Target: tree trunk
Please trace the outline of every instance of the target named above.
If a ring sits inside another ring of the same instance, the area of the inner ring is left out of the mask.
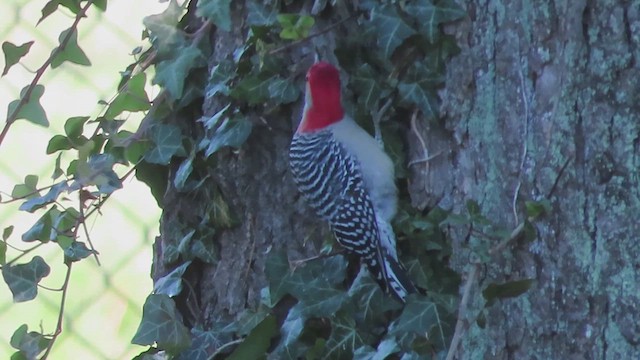
[[[550,210],[540,217],[531,218],[537,236],[531,241],[516,238],[478,267],[473,242],[481,236],[466,226],[448,225],[448,237],[453,246],[452,267],[463,275],[463,286],[474,268],[481,270],[469,282],[471,293],[459,317],[464,321],[457,334],[463,341],[456,350],[458,359],[612,359],[640,357],[640,320],[637,314],[639,289],[634,275],[640,265],[637,235],[639,226],[631,214],[640,210],[639,174],[638,69],[636,62],[640,25],[640,7],[630,2],[560,0],[538,4],[516,1],[473,1],[464,4],[468,16],[444,29],[456,39],[461,52],[447,63],[445,87],[439,93],[442,103],[438,121],[428,121],[423,114],[401,125],[409,152],[404,161],[410,164],[409,193],[413,207],[427,210],[437,206],[461,214],[471,199],[479,205],[481,213],[493,224],[510,232],[529,218],[525,202],[550,202]],[[299,197],[288,171],[288,145],[299,116],[301,100],[271,113],[249,113],[254,130],[239,150],[224,149],[202,165],[199,176],[207,182],[208,191],[196,193],[180,192],[171,184],[165,193],[161,231],[155,247],[154,276],[156,280],[176,266],[165,257],[181,230],[196,226],[209,216],[201,211],[225,199],[238,224],[211,234],[214,262],[210,263],[196,259],[185,276],[189,291],[175,300],[187,326],[211,328],[219,321],[231,321],[246,309],[254,309],[260,304],[260,290],[266,286],[265,261],[269,252],[284,250],[290,261],[318,254],[321,240],[330,234],[326,226],[316,219]],[[326,33],[273,56],[286,60],[287,71],[302,77],[310,62],[313,48],[335,63],[335,43],[355,36],[361,29],[356,24],[335,27]],[[208,62],[210,71],[247,42],[247,1],[234,1],[231,7],[232,31],[211,31],[213,50]],[[481,291],[491,284],[523,279],[536,279],[526,294],[487,305]],[[316,15],[315,29],[323,30],[342,18],[339,4]],[[214,98],[205,98],[202,112],[208,118],[227,105]],[[294,3],[288,12],[310,14],[313,4],[309,0],[302,7]],[[200,123],[192,122],[192,133],[202,132]],[[174,179],[179,161],[171,169],[169,179]]]
[[[460,209],[469,198],[478,201],[483,212],[494,221],[515,228],[523,219],[523,200],[550,199],[552,211],[535,223],[537,237],[531,243],[515,242],[503,252],[504,256],[483,269],[482,280],[472,296],[468,332],[462,345],[462,359],[630,359],[640,357],[640,322],[637,314],[639,289],[637,278],[640,250],[637,239],[639,225],[634,215],[640,207],[638,180],[639,157],[638,86],[638,30],[640,26],[640,9],[635,2],[600,1],[503,2],[467,1],[468,18],[448,28],[457,38],[462,51],[447,66],[446,91],[442,94],[446,128],[452,135],[453,147],[440,148],[430,132],[424,133],[432,153],[443,151],[448,157],[432,164],[429,174],[417,173],[417,184],[436,184],[422,180],[443,177],[452,188],[427,187],[414,192],[414,202],[421,203],[426,195],[444,188],[444,202]],[[489,307],[485,329],[474,324],[474,317],[485,304],[479,292],[487,283],[532,277],[536,284],[524,296]],[[465,238],[453,237],[456,268],[463,272],[468,271],[469,253]]]

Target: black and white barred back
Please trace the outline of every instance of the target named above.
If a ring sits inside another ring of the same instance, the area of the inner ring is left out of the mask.
[[[338,242],[349,252],[355,254],[361,258],[376,281],[384,291],[390,292],[402,301],[409,292],[415,292],[415,288],[408,278],[401,264],[381,248],[374,207],[365,187],[357,161],[334,139],[330,130],[323,130],[311,133],[295,133],[290,148],[290,165],[294,180],[307,202],[317,214],[329,222]]]

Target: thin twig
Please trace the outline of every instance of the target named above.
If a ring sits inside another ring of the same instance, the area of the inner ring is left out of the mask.
[[[242,343],[244,340],[244,338],[241,338],[234,340],[225,344],[224,344],[217,349],[216,350],[208,359],[213,359],[219,354],[227,348],[234,345]]]
[[[268,55],[272,55],[279,52],[289,49],[309,40],[313,38],[328,32],[331,30],[355,17],[355,14],[349,17],[339,21],[316,33],[310,35],[306,37],[283,46],[275,49],[268,52]]]
[[[463,294],[458,309],[458,315],[456,325],[450,346],[447,355],[446,360],[453,360],[456,352],[464,334],[465,328],[467,308],[470,298],[471,289],[476,282],[479,273],[480,263],[473,263],[463,287]],[[524,229],[525,223],[523,221],[511,232],[510,236],[489,250],[489,255],[494,256],[503,249],[507,244],[520,236]],[[529,217],[527,221],[533,221],[534,217]]]
[[[522,184],[522,180],[521,178],[528,151],[528,143],[529,121],[529,105],[528,100],[526,95],[526,91],[523,72],[522,71],[522,66],[520,66],[518,74],[519,75],[521,92],[525,115],[524,114],[525,122],[524,136],[522,155],[520,164],[518,172],[518,181],[515,188],[512,199],[512,209],[514,217],[514,223],[518,225],[519,221],[517,211],[517,198]]]
[[[67,270],[64,282],[61,288],[62,290],[61,300],[60,307],[56,329],[50,340],[49,344],[41,360],[46,360],[57,338],[62,332],[62,328],[64,315],[64,311],[66,299],[69,287],[69,283],[72,266],[71,261],[67,266]]]
[[[374,114],[373,114],[372,118],[374,126],[375,138],[378,143],[383,150],[384,148],[384,144],[381,131],[380,124],[384,115],[392,103],[392,98],[389,98],[385,104]]]
[[[90,6],[93,4],[94,0],[88,0],[84,7],[77,13],[73,23],[70,28],[70,30],[62,40],[59,45],[36,72],[34,78],[28,87],[26,92],[20,99],[12,114],[8,114],[4,127],[0,133],[0,145],[1,145],[11,125],[15,122],[20,111],[29,101],[32,93],[41,78],[53,60],[66,46],[75,32],[80,21],[85,15]]]

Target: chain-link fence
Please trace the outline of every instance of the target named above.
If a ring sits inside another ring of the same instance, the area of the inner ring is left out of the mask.
[[[149,276],[151,264],[151,242],[157,231],[159,211],[147,187],[131,179],[107,201],[101,215],[89,222],[92,243],[100,253],[101,267],[90,257],[74,266],[64,315],[63,332],[50,355],[50,359],[124,359],[140,352],[142,348],[129,344],[140,320],[142,305],[152,286]],[[102,110],[97,100],[108,100],[113,97],[122,70],[133,60],[129,54],[133,48],[141,44],[142,20],[144,16],[162,11],[166,5],[154,0],[109,0],[106,14],[93,10],[80,22],[78,43],[91,60],[93,66],[64,65],[54,70],[48,70],[40,83],[46,87],[41,102],[52,125],[47,129],[22,121],[16,122],[0,147],[0,191],[8,193],[29,174],[39,175],[39,186],[50,185],[55,159],[55,155],[46,155],[45,150],[50,137],[61,132],[65,120],[71,116],[96,115]],[[4,77],[0,79],[0,109],[5,109],[34,78],[33,71],[43,63],[57,44],[59,34],[73,23],[73,16],[62,7],[36,27],[46,0],[2,0],[0,4],[0,39],[19,45],[28,41],[35,41],[28,55]],[[36,300],[14,305],[9,288],[0,281],[0,359],[6,359],[15,351],[9,344],[12,333],[22,324],[27,324],[30,330],[52,333],[56,326],[61,293],[40,288]],[[28,214],[17,210],[19,204],[0,204],[0,230],[14,224],[15,229],[9,243],[23,249],[30,247],[20,241],[20,237],[43,213]],[[52,244],[46,244],[48,249],[25,256],[24,263],[36,254],[41,255],[51,267],[51,274],[40,283],[51,288],[60,288],[65,272],[60,251]]]

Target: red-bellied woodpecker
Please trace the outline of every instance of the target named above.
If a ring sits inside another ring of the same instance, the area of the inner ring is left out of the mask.
[[[397,190],[395,186],[393,163],[376,140],[345,114],[342,106],[339,73],[333,65],[319,61],[308,70],[304,110],[301,122],[293,138],[290,148],[290,164],[295,182],[303,196],[318,215],[329,222],[337,240],[347,251],[360,257],[382,289],[404,302],[407,294],[417,292],[397,258],[395,235],[390,223],[396,212],[397,200]]]

